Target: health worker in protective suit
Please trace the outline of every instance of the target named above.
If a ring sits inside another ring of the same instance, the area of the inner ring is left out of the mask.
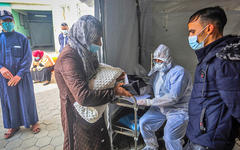
[[[191,84],[191,75],[182,67],[178,65],[173,65],[172,61],[168,47],[162,44],[155,50],[153,60],[154,66],[151,70],[148,75],[152,77],[152,84],[154,95],[154,99],[147,99],[139,100],[138,103],[140,105],[144,105],[151,106],[149,110],[140,118],[140,131],[145,142],[146,146],[143,150],[157,150],[159,146],[155,133],[164,123],[166,120],[166,124],[164,128],[164,134],[163,138],[165,142],[165,146],[167,150],[182,150],[182,143],[181,141],[185,134],[187,126],[188,118],[188,103],[190,98],[192,82]]]

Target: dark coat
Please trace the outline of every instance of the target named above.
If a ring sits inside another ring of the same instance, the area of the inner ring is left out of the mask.
[[[193,143],[208,147],[215,150],[228,150],[232,149],[237,132],[237,128],[240,121],[240,59],[228,59],[222,52],[227,50],[228,51],[234,53],[236,52],[231,45],[233,43],[239,43],[240,38],[235,36],[226,36],[217,40],[212,43],[201,49],[196,51],[199,62],[196,69],[195,75],[195,79],[192,93],[191,98],[189,104],[189,122],[187,130],[187,136]],[[240,46],[238,50],[238,54],[240,50]],[[225,55],[229,55],[226,52]],[[215,56],[218,55],[219,57]]]
[[[73,103],[77,101],[80,105],[87,106],[96,106],[100,105],[105,104],[113,99],[114,94],[114,90],[110,89],[99,91],[90,90],[88,86],[88,82],[86,77],[82,60],[77,51],[71,48],[67,45],[63,50],[56,62],[55,67],[55,75],[58,86],[60,91],[61,107],[61,114],[62,122],[64,133],[64,150],[106,150],[110,149],[110,145],[109,138],[104,119],[103,117],[93,124],[89,123],[82,119],[75,109]]]

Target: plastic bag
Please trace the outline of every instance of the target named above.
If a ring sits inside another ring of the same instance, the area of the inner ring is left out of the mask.
[[[129,128],[133,130],[135,130],[135,127],[134,114],[131,113],[131,114],[126,115],[120,118],[118,121],[120,123],[123,125],[124,125]],[[139,119],[137,122],[137,131],[140,131],[139,124]]]

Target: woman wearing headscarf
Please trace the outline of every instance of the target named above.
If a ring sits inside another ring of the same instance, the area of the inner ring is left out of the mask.
[[[164,123],[166,120],[166,124],[164,128],[164,134],[163,138],[165,142],[166,150],[182,150],[181,139],[184,137],[187,125],[188,117],[188,103],[190,98],[191,90],[191,77],[189,73],[182,67],[178,65],[174,65],[172,62],[172,59],[170,55],[170,51],[168,47],[162,44],[155,50],[153,59],[154,66],[149,74],[153,79],[153,83],[154,99],[149,99],[139,100],[138,103],[140,105],[144,105],[151,106],[149,110],[141,117],[139,122],[140,126],[140,131],[145,142],[146,146],[143,150],[157,150],[159,146],[155,133]]]
[[[130,96],[129,92],[128,92],[121,87],[121,84],[117,84],[114,88],[103,90],[90,90],[88,86],[89,81],[96,73],[99,64],[96,53],[100,48],[101,44],[102,30],[101,24],[95,17],[87,15],[88,16],[83,16],[74,24],[70,30],[68,44],[61,53],[55,65],[55,76],[60,91],[62,124],[64,132],[64,150],[106,150],[110,149],[110,141],[104,119],[102,116],[96,123],[90,123],[84,120],[77,112],[73,105],[76,102],[83,106],[97,106],[105,104],[114,100],[114,95]]]

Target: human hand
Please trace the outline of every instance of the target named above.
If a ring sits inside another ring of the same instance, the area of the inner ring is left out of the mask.
[[[140,99],[142,100],[138,100],[137,103],[139,105],[150,106],[151,104],[151,99]]]
[[[41,71],[44,67],[37,66],[39,67],[35,68],[39,71]]]
[[[121,86],[125,84],[123,83],[117,83],[117,84],[114,88],[115,94],[121,96],[131,97],[133,95],[131,93],[126,90],[122,87]]]
[[[118,81],[124,80],[125,76],[126,73],[124,72],[115,80]]]
[[[13,75],[12,74],[7,68],[3,67],[0,69],[0,72],[4,78],[11,80],[9,79],[13,78]]]
[[[8,83],[8,86],[16,86],[19,82],[21,79],[21,77],[20,77],[17,75],[12,78],[11,79]]]

